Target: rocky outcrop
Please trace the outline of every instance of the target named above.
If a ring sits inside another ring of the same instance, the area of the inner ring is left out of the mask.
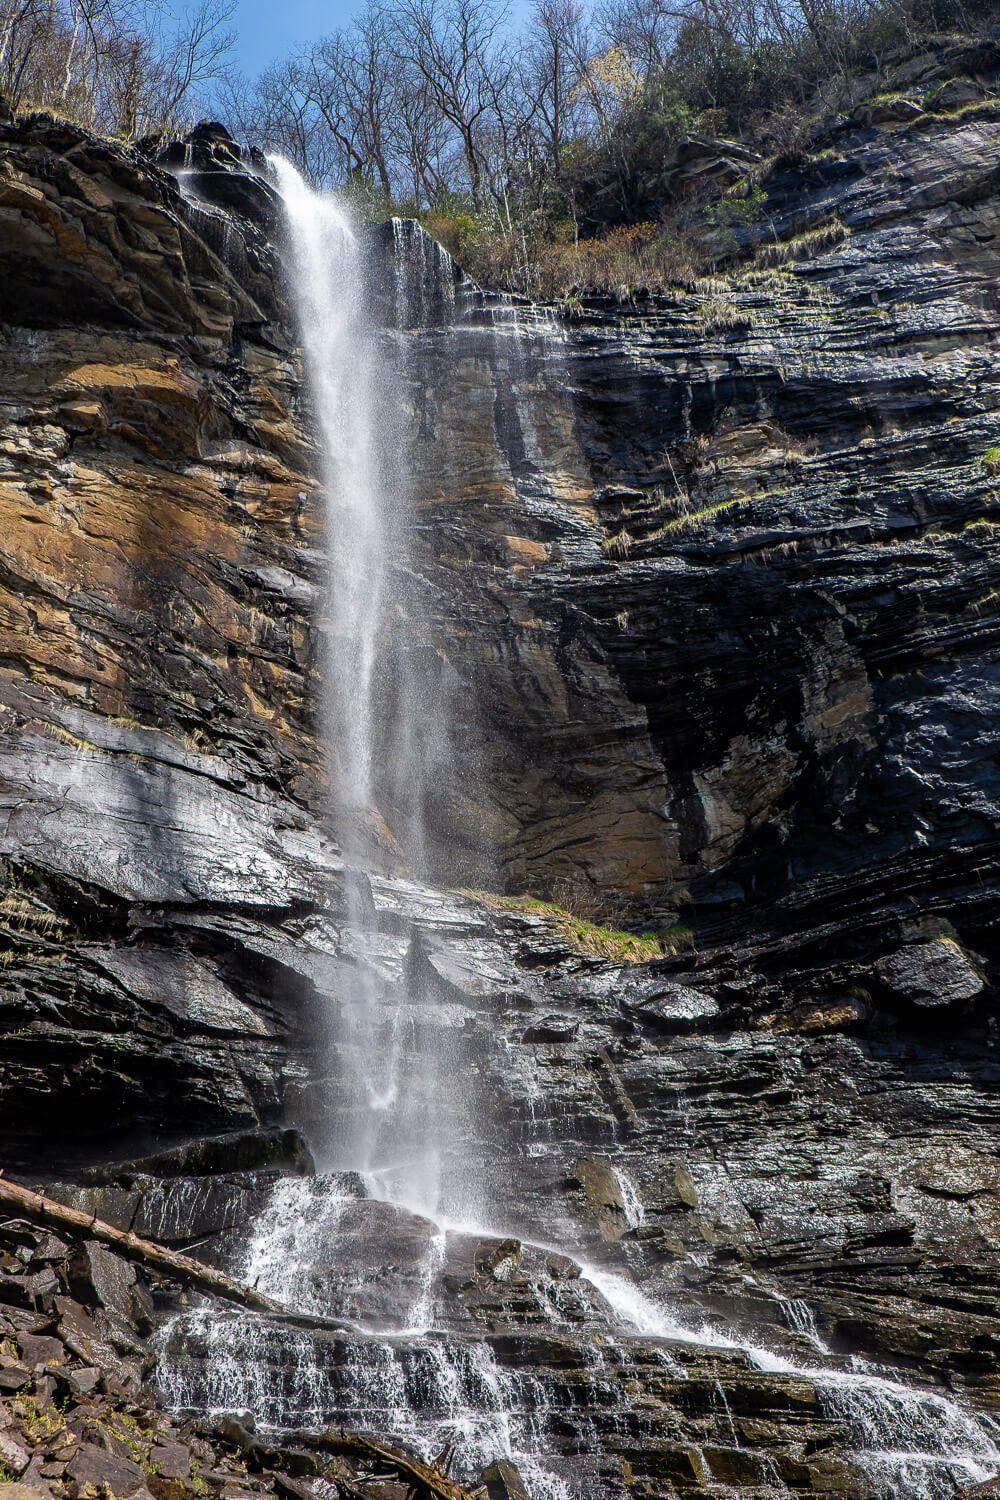
[[[134,1151],[136,1131],[255,1122],[282,1109],[295,1004],[275,1008],[270,956],[196,935],[225,912],[254,926],[254,912],[309,903],[323,877],[322,838],[288,799],[316,777],[305,617],[310,591],[309,443],[292,412],[297,367],[280,314],[273,252],[248,222],[237,231],[213,210],[184,204],[173,178],[147,161],[42,117],[6,130],[0,215],[3,268],[3,758],[4,1114],[7,1137],[114,1138]],[[176,944],[166,911],[195,926]],[[136,942],[146,915],[158,936]]]

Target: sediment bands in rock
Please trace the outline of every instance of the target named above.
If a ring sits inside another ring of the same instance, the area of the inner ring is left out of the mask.
[[[346,970],[367,963],[390,981],[420,968],[469,1063],[525,1151],[524,1177],[491,1186],[525,1243],[571,1220],[602,1265],[630,1275],[680,1312],[814,1358],[804,1301],[822,1340],[988,1409],[996,1400],[1000,1181],[997,1170],[997,487],[997,160],[1000,120],[991,73],[975,106],[875,123],[860,115],[831,124],[803,160],[768,177],[768,223],[727,271],[668,300],[591,308],[558,332],[530,320],[518,331],[471,298],[466,321],[408,334],[407,462],[419,504],[415,552],[439,606],[410,649],[436,653],[458,708],[461,783],[442,788],[442,885],[492,885],[470,852],[488,827],[508,891],[590,893],[597,909],[692,929],[675,958],[635,969],[578,953],[549,917],[411,885],[393,869],[391,800],[383,804],[387,873],[371,883],[381,942],[363,953],[343,941],[342,861],[324,833],[315,719],[318,524],[310,420],[273,250],[261,225],[187,202],[155,163],[40,117],[4,129],[0,193],[2,701],[0,1105],[9,1161],[183,1246],[242,1234],[272,1186],[267,1155],[163,1165],[165,1151],[200,1134],[250,1133],[314,1109],[308,1016]],[[533,1262],[505,1281],[473,1245],[454,1243],[440,1270],[457,1337],[485,1338],[499,1364],[536,1372],[569,1414],[550,1446],[569,1472],[591,1442],[603,1484],[659,1495],[785,1484],[793,1493],[871,1494],[844,1421],[803,1378],[753,1368],[740,1354],[634,1340],[585,1366],[594,1337],[579,1281]],[[334,1122],[353,1107],[348,1055],[324,1104]],[[365,1245],[375,1209],[351,1190],[355,1247]],[[564,1309],[561,1327],[531,1289],[533,1277]],[[378,1232],[418,1240],[429,1228],[401,1221]],[[631,1181],[645,1214],[632,1214],[613,1165]]]

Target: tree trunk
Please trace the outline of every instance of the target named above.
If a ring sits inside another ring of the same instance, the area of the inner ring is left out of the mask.
[[[255,1311],[271,1314],[300,1325],[350,1330],[352,1325],[292,1312],[252,1288],[193,1258],[136,1235],[14,1183],[0,1175],[0,1204],[5,1204],[29,1221],[104,1243],[127,1259],[144,1265],[209,1295],[216,1296]]]

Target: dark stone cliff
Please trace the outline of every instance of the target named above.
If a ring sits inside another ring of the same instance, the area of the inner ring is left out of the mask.
[[[508,1075],[485,1075],[524,1144],[544,1142],[525,1181],[493,1184],[515,1223],[568,1215],[640,1282],[665,1287],[677,1304],[749,1329],[765,1326],[801,1354],[807,1338],[780,1309],[804,1298],[834,1349],[870,1356],[987,1410],[1000,1396],[1000,1059],[997,1056],[1000,767],[1000,104],[989,50],[940,49],[901,68],[895,105],[830,122],[802,160],[765,178],[768,217],[728,266],[670,299],[590,307],[557,333],[528,321],[520,333],[480,309],[454,328],[416,329],[405,418],[422,565],[436,617],[410,639],[440,662],[457,706],[459,782],[442,789],[441,886],[502,885],[509,892],[570,895],[646,926],[691,929],[673,958],[631,970],[578,952],[546,915],[414,888],[392,867],[391,805],[383,880],[372,884],[387,940],[380,964],[415,966],[465,1012],[470,1056],[500,1035],[514,1060]],[[260,1198],[247,1172],[282,1167],[266,1128],[312,1111],[312,1012],[338,966],[366,961],[341,946],[340,854],[323,832],[313,618],[320,568],[315,452],[269,226],[183,202],[170,175],[149,160],[40,117],[4,129],[0,164],[0,1100],[6,1166],[88,1187],[94,1206],[127,1222],[158,1192],[145,1231],[182,1242],[227,1235]],[[592,1375],[575,1341],[590,1314],[571,1297],[554,1334],[523,1286],[486,1270],[475,1247],[454,1243],[447,1269],[456,1325],[492,1338],[497,1357],[557,1383],[565,1411],[598,1423],[606,1493],[755,1493],[778,1477],[793,1493],[872,1493],[853,1476],[843,1427],[802,1378],[750,1370],[737,1357],[684,1347],[673,1369],[639,1346],[602,1367],[604,1426],[594,1415]],[[177,1184],[230,1174],[199,1219],[176,1205]],[[633,1225],[605,1165],[623,1163],[646,1208]],[[169,1152],[178,1142],[243,1131],[194,1164]],[[570,1456],[590,1439],[569,1414],[552,1447]],[[485,840],[498,852],[490,880],[473,852]],[[350,1107],[347,1071],[327,1111]]]

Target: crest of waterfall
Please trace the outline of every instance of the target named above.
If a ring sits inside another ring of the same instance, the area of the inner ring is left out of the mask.
[[[394,217],[389,222],[392,239],[390,263],[392,288],[392,311],[396,328],[403,329],[452,325],[456,314],[458,286],[455,264],[445,250],[413,220]]]

